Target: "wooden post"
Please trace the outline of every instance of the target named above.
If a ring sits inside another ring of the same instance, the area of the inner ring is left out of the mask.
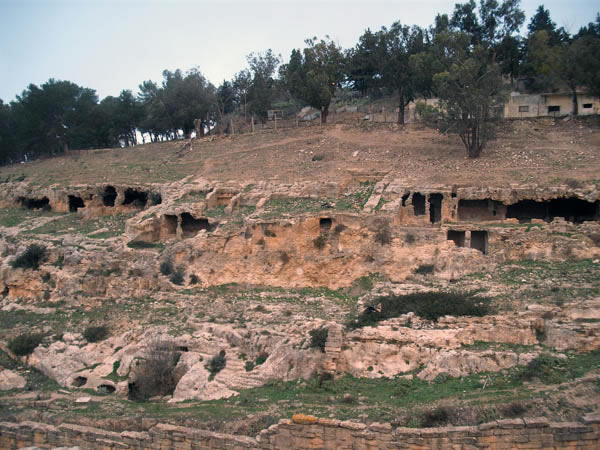
[[[254,119],[252,115],[251,120],[251,132],[254,133]]]
[[[275,112],[274,117],[274,128],[276,131],[277,127],[277,116]]]
[[[382,107],[384,119],[384,123],[388,122],[387,121],[386,119],[385,106]]]
[[[230,123],[231,135],[235,134],[234,133],[234,128],[233,121],[234,120],[230,119]]]

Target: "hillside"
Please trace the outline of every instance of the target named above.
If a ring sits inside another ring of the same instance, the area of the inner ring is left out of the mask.
[[[556,440],[598,439],[595,429],[575,422],[598,424],[600,390],[600,123],[599,119],[508,121],[478,160],[469,160],[460,140],[414,125],[337,125],[141,145],[134,148],[83,151],[0,169],[0,422],[0,434],[33,428],[49,436],[66,423],[71,433],[83,435],[79,425],[139,433],[100,437],[101,432],[86,431],[109,449],[130,438],[138,443],[156,434],[167,444],[174,434],[217,437],[204,431],[175,431],[171,426],[195,427],[234,434],[228,438],[248,449],[277,431],[285,434],[293,414],[295,425],[318,426],[353,430],[350,439],[379,439],[381,434],[429,436],[427,427],[472,426],[470,434],[495,429],[548,427]],[[593,437],[563,435],[572,428]],[[468,429],[442,429],[451,436]]]
[[[29,183],[42,186],[103,183],[161,183],[175,181],[191,175],[218,181],[234,180],[240,183],[254,183],[265,181],[284,183],[311,180],[346,182],[356,174],[377,178],[389,174],[400,177],[413,184],[466,184],[500,186],[512,183],[556,184],[567,179],[596,180],[599,171],[600,123],[596,117],[567,122],[548,118],[535,120],[507,121],[494,141],[490,142],[479,160],[469,160],[458,136],[442,136],[415,123],[400,129],[391,124],[367,124],[363,126],[331,125],[321,128],[274,130],[251,134],[193,140],[190,147],[186,141],[155,143],[120,149],[75,151],[67,155],[13,166],[0,168],[1,178],[24,176]]]

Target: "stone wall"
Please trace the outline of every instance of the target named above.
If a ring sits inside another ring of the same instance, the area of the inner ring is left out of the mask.
[[[255,438],[222,434],[189,428],[160,424],[145,432],[112,432],[99,429],[69,424],[54,426],[32,422],[12,423],[0,422],[0,449],[13,449],[31,446],[42,448],[66,446],[77,446],[83,449],[115,449],[119,448],[144,449],[304,449],[422,449],[429,448],[556,449],[568,448],[587,449],[597,449],[600,445],[600,412],[584,417],[583,423],[551,423],[545,418],[505,419],[476,426],[448,427],[419,429],[407,428],[394,428],[389,424],[368,424],[319,418],[299,414],[288,420],[283,420],[263,431]]]

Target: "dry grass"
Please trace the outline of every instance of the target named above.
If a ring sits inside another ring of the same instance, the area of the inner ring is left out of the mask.
[[[549,118],[535,120],[507,121],[495,141],[490,142],[479,160],[469,160],[459,139],[454,136],[444,136],[415,124],[393,129],[390,124],[374,127],[369,131],[350,125],[331,125],[321,128],[280,130],[228,137],[217,137],[194,141],[191,150],[183,150],[185,141],[148,144],[126,149],[96,150],[73,152],[65,156],[0,168],[0,178],[5,179],[9,175],[25,175],[25,180],[42,185],[58,184],[67,185],[101,182],[121,183],[174,181],[190,175],[200,175],[212,180],[237,180],[241,182],[323,180],[344,182],[358,175],[382,176],[392,172],[414,184],[437,183],[500,185],[508,183],[536,183],[554,184],[571,180],[597,180],[600,172],[600,130],[598,117],[566,122]],[[322,155],[323,159],[315,160],[314,155]]]

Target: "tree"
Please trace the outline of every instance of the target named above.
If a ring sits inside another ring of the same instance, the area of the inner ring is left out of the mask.
[[[76,149],[96,147],[97,143],[96,107],[98,100],[94,90],[82,87],[67,81],[58,81],[51,79],[40,87],[30,84],[11,106],[16,126],[16,137],[15,142],[18,153],[26,158],[33,158],[46,154],[53,155],[72,148]]]
[[[151,140],[155,141],[167,135],[169,129],[165,105],[163,98],[165,93],[162,88],[152,81],[144,81],[139,87],[138,102],[140,103],[142,111],[142,116],[139,127],[142,133],[147,132],[150,136]]]
[[[349,78],[355,87],[361,90],[376,88],[383,88],[398,95],[398,123],[403,124],[405,107],[414,99],[418,89],[420,73],[416,69],[424,69],[429,62],[422,59],[419,64],[409,64],[412,56],[424,51],[426,47],[424,31],[418,27],[403,26],[400,22],[396,22],[388,29],[383,26],[379,32],[373,34],[369,29],[360,38],[358,46],[351,52],[348,67]],[[426,83],[421,83],[423,90],[427,90]]]
[[[163,83],[161,96],[169,130],[176,135],[180,128],[186,137],[195,129],[193,120],[200,119],[204,126],[208,127],[214,118],[216,111],[215,87],[195,68],[184,74],[178,69],[174,73],[167,70],[163,71]]]
[[[239,104],[241,105],[243,104],[244,117],[247,118],[247,100],[248,94],[252,80],[252,75],[248,69],[244,69],[235,75],[232,83],[236,98]]]
[[[467,33],[471,38],[471,48],[477,45],[487,49],[493,62],[499,62],[503,73],[510,74],[512,79],[519,74],[521,38],[516,34],[525,20],[525,14],[519,7],[520,0],[503,0],[501,4],[496,0],[480,0],[479,6],[476,11],[476,5],[474,0],[462,4],[456,4],[450,23],[451,27],[456,31]]]
[[[494,113],[496,109],[502,107],[505,100],[501,72],[497,63],[490,63],[485,49],[477,46],[472,55],[463,60],[453,63],[449,71],[436,74],[434,80],[439,97],[439,108],[426,107],[420,109],[426,123],[444,133],[455,133],[459,135],[466,148],[468,156],[473,159],[479,157],[489,139],[493,137],[497,120]]]
[[[568,40],[568,34],[563,27],[557,29],[555,24],[551,19],[549,10],[545,9],[543,5],[540,5],[537,9],[528,26],[528,35],[530,36],[540,31],[546,31],[547,33],[550,45],[557,45],[564,41]]]
[[[405,107],[415,98],[417,91],[417,80],[418,74],[410,64],[410,57],[419,53],[425,50],[424,41],[424,35],[422,30],[417,26],[410,27],[401,25],[400,22],[395,22],[387,33],[386,40],[387,48],[385,61],[382,72],[383,84],[387,87],[396,91],[398,96],[398,123],[403,125],[405,120],[404,115]]]
[[[217,102],[219,110],[221,117],[222,115],[232,113],[235,107],[234,101],[235,99],[235,91],[231,82],[224,80],[217,90],[216,94]]]
[[[4,104],[0,98],[0,165],[14,162],[18,159],[18,155],[16,153],[14,144],[14,136],[15,124],[10,105]]]
[[[294,49],[291,54],[290,61],[282,70],[286,85],[292,96],[305,102],[311,106],[320,110],[323,123],[326,123],[330,104],[336,89],[340,84],[343,78],[343,66],[344,58],[341,48],[330,39],[317,41],[316,37],[305,41],[308,46],[301,51]]]
[[[385,47],[382,32],[373,33],[368,28],[361,37],[360,35],[359,41],[355,48],[348,50],[346,57],[346,67],[347,79],[352,89],[359,91],[361,95],[365,95],[369,92],[382,87],[382,68],[385,55]]]
[[[281,62],[281,56],[273,54],[273,50],[269,49],[263,53],[252,53],[246,57],[250,67],[250,71],[252,78],[247,91],[249,103],[249,109],[251,113],[255,114],[263,120],[267,119],[267,113],[271,106],[276,93],[277,88],[275,78],[276,70]]]

